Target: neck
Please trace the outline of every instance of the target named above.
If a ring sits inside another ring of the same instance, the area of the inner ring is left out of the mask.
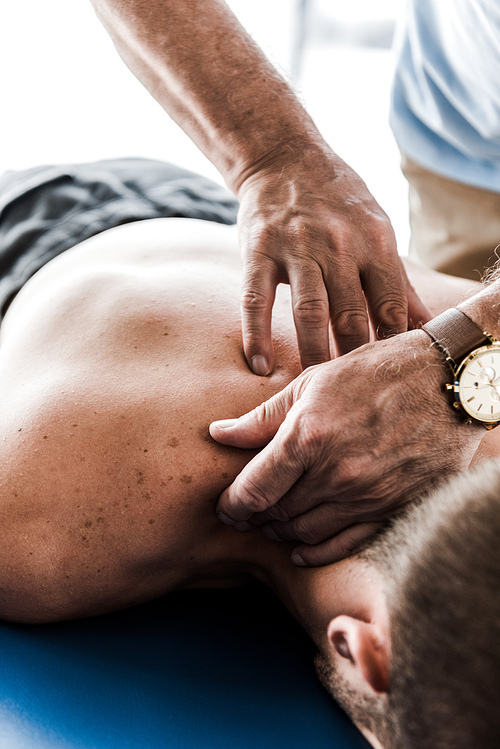
[[[257,564],[253,565],[252,574],[271,588],[310,636],[320,649],[327,645],[327,631],[329,622],[341,613],[353,616],[369,621],[370,617],[369,602],[372,596],[364,594],[366,587],[381,584],[374,579],[375,572],[358,557],[353,557],[327,566],[314,568],[298,568],[290,561],[291,545],[274,543],[269,544],[268,554],[263,557],[261,553]]]

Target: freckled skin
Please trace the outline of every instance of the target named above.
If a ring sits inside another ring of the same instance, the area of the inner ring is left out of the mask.
[[[92,614],[148,599],[171,589],[245,575],[251,568],[245,549],[251,543],[217,521],[214,512],[215,500],[253,454],[219,446],[207,433],[210,420],[245,412],[285,386],[299,372],[286,297],[278,306],[276,327],[281,328],[276,357],[286,360],[285,368],[263,381],[249,371],[242,355],[239,310],[239,261],[233,228],[202,222],[170,219],[129,225],[98,236],[52,261],[27,284],[10,308],[3,325],[0,349],[0,385],[4,403],[0,418],[1,447],[3,452],[0,503],[3,542],[0,551],[0,615],[10,619],[53,619]],[[251,557],[273,545],[256,533]]]
[[[267,581],[269,575],[317,575],[311,571],[296,571],[289,561],[290,547],[267,541],[258,531],[241,535],[218,521],[213,510],[218,496],[255,453],[221,446],[207,434],[210,421],[242,414],[280,390],[300,372],[287,291],[280,286],[274,314],[275,372],[264,379],[250,373],[242,354],[239,310],[240,267],[235,228],[197,221],[170,219],[130,224],[97,236],[50,262],[24,288],[12,303],[1,329],[0,348],[1,436],[0,513],[2,540],[0,547],[0,616],[7,619],[36,622],[91,615],[138,603],[177,588],[230,583],[250,573]],[[465,292],[460,284],[442,304],[443,309]]]

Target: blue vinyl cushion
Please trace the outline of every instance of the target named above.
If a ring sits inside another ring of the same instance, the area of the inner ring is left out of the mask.
[[[314,648],[293,620],[268,591],[256,584],[238,590],[182,592],[132,609],[92,619],[41,626],[0,625],[0,749],[186,749],[202,747],[209,749],[280,749],[366,749],[367,743],[317,682],[313,666]]]

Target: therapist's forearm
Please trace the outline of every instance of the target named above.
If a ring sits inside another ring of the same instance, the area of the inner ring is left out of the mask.
[[[246,33],[225,3],[220,0],[91,0],[98,16],[110,34],[121,56],[132,71],[164,108],[220,171],[227,183],[236,193],[246,178],[272,163],[275,170],[281,158],[288,162],[292,153],[301,161],[326,147],[315,126],[289,87]]]

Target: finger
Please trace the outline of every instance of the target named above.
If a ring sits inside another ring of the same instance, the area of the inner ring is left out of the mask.
[[[334,485],[334,459],[333,455],[330,462],[332,470],[328,477],[323,478],[318,481],[312,474],[311,468],[281,497],[279,501],[260,513],[256,513],[251,520],[254,526],[269,524],[280,529],[291,523],[295,518],[302,517],[307,513],[322,506],[325,507],[337,500]],[[332,533],[338,531],[352,523],[352,516],[345,522],[338,525]],[[283,534],[283,541],[287,538],[297,540],[301,536],[293,535],[287,536]],[[310,461],[315,459],[315,454],[310,456]],[[340,512],[338,504],[336,514]]]
[[[311,461],[317,460],[321,451],[322,459],[317,465],[311,463],[305,475],[283,496],[279,502],[261,514],[256,515],[251,519],[254,525],[277,521],[281,526],[316,508],[323,507],[320,525],[331,523],[325,538],[356,522],[376,520],[380,517],[380,499],[371,499],[366,493],[367,487],[380,486],[379,463],[374,464],[370,453],[339,459],[336,448],[336,442],[329,441],[328,446],[316,446],[311,455]],[[329,506],[333,506],[330,517],[326,517]]]
[[[330,359],[329,336],[329,309],[328,296],[325,286],[322,272],[315,262],[304,263],[298,268],[289,268],[288,272],[291,289],[291,296],[294,322],[296,330],[301,364],[303,369],[321,363]]]
[[[285,522],[273,521],[264,526],[262,530],[265,536],[274,540],[287,541],[291,540],[300,541],[309,545],[315,545],[341,532],[353,523],[352,513],[346,514],[340,507],[331,501],[319,505]],[[311,501],[317,501],[316,497]]]
[[[284,389],[246,414],[237,419],[231,419],[212,422],[209,427],[209,432],[213,439],[222,444],[245,449],[252,449],[262,447],[272,439],[285,419],[296,398],[296,390],[291,384]]]
[[[292,562],[298,566],[321,566],[335,563],[353,554],[359,547],[361,543],[365,541],[376,532],[381,527],[379,523],[363,523],[351,526],[336,536],[315,546],[299,546],[294,549],[292,553]]]
[[[363,287],[371,319],[378,338],[383,339],[406,331],[408,323],[408,312],[405,282],[402,274],[400,261],[395,264],[391,262],[377,265],[372,264],[362,275]]]
[[[408,329],[414,329],[418,327],[432,319],[432,314],[420,298],[409,280],[403,264],[401,264],[401,269],[405,281],[408,309]]]
[[[344,266],[340,268],[331,270],[327,277],[327,283],[330,302],[330,314],[333,334],[338,354],[342,355],[351,351],[369,341],[369,323],[366,305],[357,268]]]
[[[272,318],[272,311],[277,283],[275,265],[270,259],[260,255],[258,264],[247,262],[244,267],[241,300],[243,346],[246,359],[249,366],[255,374],[262,376],[270,374],[274,366],[274,355],[271,330]]]
[[[227,523],[245,521],[254,513],[264,511],[279,500],[301,476],[306,468],[294,447],[295,440],[293,426],[285,420],[272,441],[256,456],[249,462],[231,485],[221,495],[216,507],[216,511],[222,521]]]

